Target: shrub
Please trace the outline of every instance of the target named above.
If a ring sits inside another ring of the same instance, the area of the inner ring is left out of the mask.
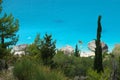
[[[96,73],[98,72],[91,69],[88,70],[88,75],[87,73],[88,79],[86,80],[110,80],[110,71],[107,67],[104,71],[104,73]]]
[[[82,58],[73,56],[68,56],[61,53],[56,54],[53,59],[53,60],[55,63],[57,68],[61,69],[67,77],[72,78],[74,78],[76,76],[85,76],[87,72],[88,69],[92,67],[93,59],[89,58],[90,57],[86,58]]]
[[[52,71],[47,67],[40,65],[36,62],[31,60],[24,57],[25,58],[22,58],[19,62],[18,60],[14,67],[13,72],[14,75],[16,75],[14,76],[18,78],[18,80],[66,80],[65,76],[60,72],[58,71]]]
[[[23,58],[23,59],[21,59],[21,60],[16,62],[15,66],[14,67],[13,73],[19,80],[29,80],[32,79],[32,75],[34,74],[32,72],[36,71],[36,68],[34,68],[35,65],[32,64],[32,62],[30,60],[28,60],[29,59]],[[33,69],[34,68],[34,69]]]

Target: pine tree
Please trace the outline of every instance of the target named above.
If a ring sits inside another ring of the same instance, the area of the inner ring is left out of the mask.
[[[97,70],[98,73],[103,72],[103,68],[102,59],[102,53],[101,42],[100,38],[101,38],[102,27],[101,24],[100,20],[101,22],[101,16],[99,16],[98,19],[98,23],[97,34],[97,38],[95,43],[96,43],[95,53],[94,66],[94,70]]]
[[[78,46],[76,43],[75,51],[74,55],[77,57],[79,57],[80,56]]]
[[[41,42],[41,50],[40,48],[41,53],[41,57],[43,61],[44,65],[48,65],[52,64],[53,61],[52,60],[53,56],[54,57],[56,49],[56,44],[55,46],[56,42],[57,41],[52,41],[52,35],[45,34],[44,38]]]
[[[19,28],[19,24],[18,20],[14,20],[14,18],[11,13],[10,15],[4,14],[5,15],[1,18],[0,19],[0,58],[4,57],[7,52],[6,51],[8,47],[9,49],[9,46],[14,45],[15,45],[18,40],[18,36],[16,35],[16,31],[17,32]],[[0,0],[0,13],[2,9],[1,5],[2,1],[3,0]]]

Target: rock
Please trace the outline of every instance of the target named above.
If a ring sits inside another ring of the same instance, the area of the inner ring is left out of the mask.
[[[26,44],[22,44],[20,45],[14,46],[12,50],[12,52],[23,51],[27,48],[28,45]]]
[[[87,78],[87,76],[76,76],[75,75],[74,80],[86,80]]]
[[[95,42],[95,40],[91,41],[88,43],[88,48],[92,51],[94,52],[96,47]],[[106,44],[103,42],[101,42],[102,49],[102,53],[107,52],[108,51],[108,47],[107,44]]]
[[[75,80],[80,80],[80,77],[79,76],[75,76],[74,79]]]
[[[12,50],[11,49],[11,53],[14,53],[14,55],[25,55],[25,51],[28,45],[26,44],[22,44],[20,45],[14,46]]]
[[[64,54],[71,56],[70,55],[74,53],[74,48],[72,46],[68,45],[64,47],[59,50],[64,52]]]

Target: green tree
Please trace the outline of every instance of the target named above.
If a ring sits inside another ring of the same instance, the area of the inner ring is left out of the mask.
[[[96,43],[95,53],[94,66],[94,70],[97,70],[98,73],[103,72],[103,68],[102,59],[102,53],[101,42],[100,38],[101,38],[102,27],[101,24],[100,20],[101,22],[101,16],[99,16],[98,19],[98,23],[97,34],[97,38],[95,43]]]
[[[76,43],[75,51],[74,55],[77,57],[79,57],[80,56],[78,46]]]
[[[45,34],[44,38],[41,42],[41,49],[40,47],[42,62],[43,60],[44,65],[48,65],[52,64],[53,61],[52,60],[53,56],[54,57],[56,49],[56,44],[55,46],[56,43],[57,42],[52,40],[52,35]]]
[[[8,17],[7,14],[5,14],[0,20],[0,34],[1,42],[1,46],[2,48],[6,48],[10,46],[11,45],[15,45],[18,40],[18,35],[17,37],[16,33],[19,29],[19,24],[18,20],[14,20],[14,18],[11,13]]]
[[[15,20],[13,16],[12,15],[11,13],[10,15],[4,14],[4,16],[0,18],[0,58],[3,58],[7,52],[5,51],[10,47],[8,46],[15,45],[18,40],[18,35],[17,37],[16,33],[19,29],[19,23],[17,19]],[[1,5],[2,1],[3,0],[0,0],[0,12],[2,9]]]

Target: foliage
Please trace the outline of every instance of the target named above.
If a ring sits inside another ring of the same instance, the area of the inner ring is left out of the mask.
[[[10,56],[10,49],[5,49],[0,47],[0,59],[5,59],[5,61],[8,56],[9,54]]]
[[[102,29],[100,21],[101,20],[101,16],[99,16],[98,19],[98,23],[97,34],[97,38],[95,42],[96,44],[95,52],[94,65],[94,70],[97,70],[98,73],[103,72],[103,68],[102,59],[102,52],[101,43],[101,39],[100,41]]]
[[[40,65],[36,62],[35,61],[28,58],[28,57],[24,57],[22,58],[18,61],[16,63],[13,70],[13,74],[16,75],[14,76],[18,78],[18,80],[66,80],[65,76],[59,71],[52,71],[47,67]]]
[[[1,42],[1,47],[4,48],[6,48],[10,46],[11,45],[15,45],[18,40],[18,36],[16,36],[16,32],[18,31],[19,27],[19,25],[18,20],[14,20],[14,18],[11,13],[8,17],[7,14],[3,14],[5,15],[0,19],[0,34],[1,40],[0,44]]]
[[[56,44],[55,46],[56,43],[57,42],[52,40],[52,35],[45,34],[44,38],[41,42],[41,49],[40,47],[41,54],[41,58],[44,64],[45,65],[49,65],[53,63],[52,59],[56,53],[55,54],[56,48]]]

